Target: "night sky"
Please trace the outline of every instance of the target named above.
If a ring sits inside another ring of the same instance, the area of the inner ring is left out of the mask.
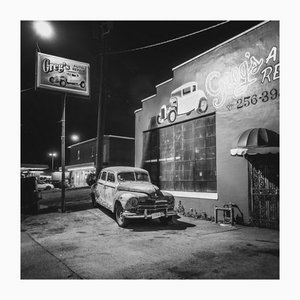
[[[142,106],[140,101],[156,93],[155,85],[172,78],[172,68],[256,25],[260,21],[232,21],[202,33],[166,44],[151,48],[123,53],[113,53],[120,51],[150,45],[179,37],[215,25],[224,21],[218,21],[116,21],[111,23],[112,27],[109,34],[105,36],[108,53],[105,57],[104,82],[105,92],[105,134],[120,135],[134,137],[135,116],[134,111]],[[97,129],[97,108],[99,95],[100,53],[99,27],[103,21],[51,21],[56,36],[50,40],[43,40],[34,33],[31,21],[21,21],[21,124],[21,164],[50,164],[48,153],[53,151],[60,153],[61,134],[62,94],[45,91],[34,91],[36,43],[37,41],[41,52],[88,63],[90,64],[91,86],[91,94],[90,99],[86,99],[68,95],[66,110],[66,140],[67,146],[73,143],[70,139],[70,135],[74,133],[79,134],[81,141],[96,137]]]

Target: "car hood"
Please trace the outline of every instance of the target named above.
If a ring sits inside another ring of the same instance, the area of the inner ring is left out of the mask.
[[[131,181],[129,182],[124,182],[119,184],[118,189],[119,190],[124,191],[128,191],[141,193],[145,193],[150,195],[160,191],[159,190],[158,187],[149,182],[135,182]]]

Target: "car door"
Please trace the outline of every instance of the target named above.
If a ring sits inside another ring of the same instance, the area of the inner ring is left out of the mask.
[[[105,203],[105,185],[106,181],[107,173],[108,172],[105,171],[101,172],[99,177],[97,181],[96,192],[95,191],[96,198],[96,202],[100,204],[101,205],[106,206]]]
[[[115,175],[113,172],[108,172],[105,187],[105,200],[110,210],[114,210],[113,209],[114,195],[115,197],[117,183]]]

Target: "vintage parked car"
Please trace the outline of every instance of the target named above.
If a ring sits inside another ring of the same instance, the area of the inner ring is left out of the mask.
[[[102,170],[96,182],[91,187],[91,195],[93,206],[101,205],[108,209],[115,214],[116,221],[120,227],[124,227],[128,224],[128,220],[137,218],[148,219],[154,219],[159,218],[163,224],[168,224],[176,214],[174,210],[174,197],[170,194],[162,191],[156,186],[151,183],[149,173],[144,169],[132,167],[109,167]]]
[[[37,189],[40,190],[49,190],[54,188],[54,185],[53,184],[41,181],[38,181],[37,185]]]

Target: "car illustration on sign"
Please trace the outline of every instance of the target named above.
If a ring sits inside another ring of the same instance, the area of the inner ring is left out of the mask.
[[[195,110],[198,114],[206,112],[208,106],[207,99],[205,93],[201,90],[197,88],[197,82],[189,82],[177,88],[171,92],[171,96],[168,105],[164,105],[162,106],[158,115],[156,119],[158,124],[163,123],[167,118],[171,124],[176,120],[177,116],[184,115],[188,115]]]
[[[81,88],[85,88],[85,81],[82,80],[80,75],[78,74],[80,73],[74,72],[69,71],[61,75],[50,76],[49,81],[52,83],[59,83],[60,86],[65,87],[67,84],[72,85],[77,85],[81,87]]]
[[[164,225],[171,221],[173,216],[177,215],[174,209],[175,201],[173,196],[167,192],[163,192],[156,186],[151,183],[149,173],[144,169],[132,167],[123,167],[111,167],[105,168],[101,171],[97,180],[91,187],[91,197],[93,206],[95,207],[99,204],[114,213],[117,224],[121,227],[125,227],[130,219],[135,219],[139,218],[144,219],[154,219],[158,218]]]

